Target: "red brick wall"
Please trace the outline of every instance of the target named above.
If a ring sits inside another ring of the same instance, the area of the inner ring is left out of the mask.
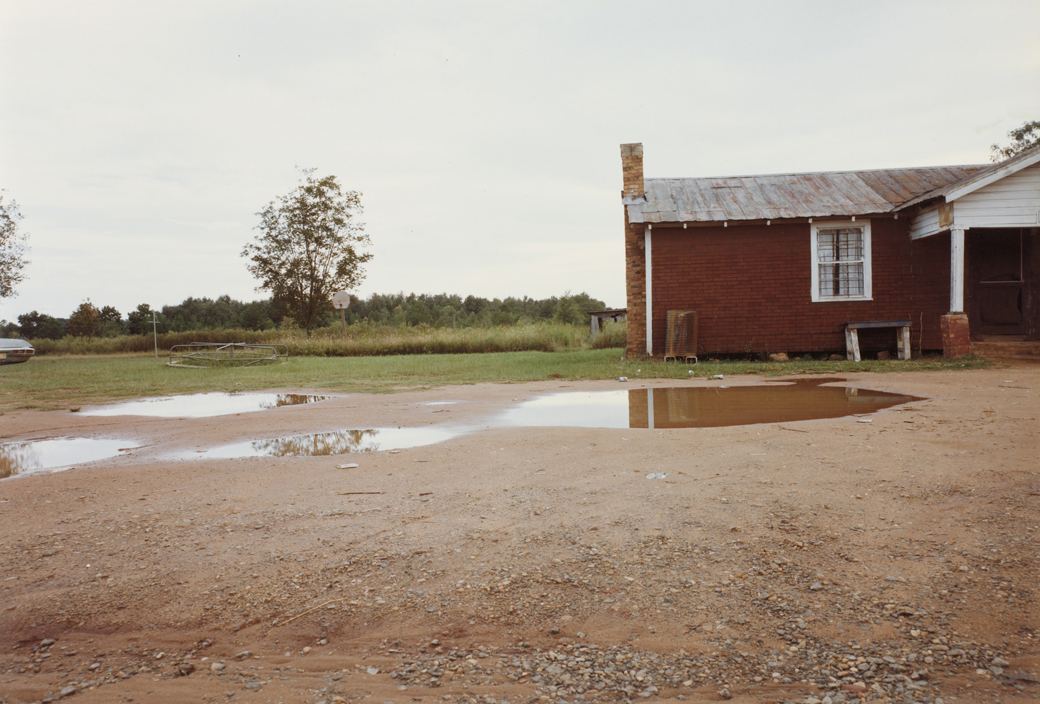
[[[924,349],[941,349],[940,315],[948,310],[949,240],[938,237],[911,243],[905,219],[877,218],[871,220],[873,301],[811,303],[810,227],[808,223],[696,228],[655,227],[652,232],[654,355],[664,353],[666,312],[670,309],[686,309],[699,311],[699,353],[708,356],[715,353],[812,352],[844,350],[843,322],[911,318],[913,322],[912,344],[915,354],[920,346],[921,316],[923,312]],[[634,312],[629,298],[629,321]],[[891,334],[894,349],[895,330]]]

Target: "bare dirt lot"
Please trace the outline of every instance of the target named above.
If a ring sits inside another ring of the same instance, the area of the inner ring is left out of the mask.
[[[25,439],[78,435],[127,438],[143,444],[127,456],[66,471],[0,480],[0,702],[72,700],[86,702],[431,702],[632,701],[837,702],[1035,701],[1040,695],[1038,528],[1040,517],[1039,365],[977,371],[855,375],[848,383],[926,397],[871,416],[709,429],[484,429],[438,444],[392,452],[324,457],[175,461],[163,457],[242,439],[335,429],[481,422],[517,401],[553,391],[618,388],[618,382],[483,385],[384,395],[350,395],[311,405],[197,420],[83,416],[68,412],[18,412],[0,417],[4,436]],[[750,376],[726,384],[762,384]]]

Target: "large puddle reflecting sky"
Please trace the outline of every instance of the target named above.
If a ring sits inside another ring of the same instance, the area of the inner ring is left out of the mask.
[[[299,394],[251,393],[229,393],[215,392],[142,399],[91,408],[81,411],[82,416],[121,416],[126,415],[156,417],[199,418],[250,412],[274,408],[312,403],[325,400],[327,396]]]
[[[811,379],[751,386],[684,387],[555,393],[516,405],[477,427],[442,425],[415,427],[361,428],[249,440],[173,456],[180,459],[223,459],[253,457],[323,456],[405,449],[443,442],[483,427],[525,427],[638,428],[670,429],[715,427],[798,421],[866,414],[919,399],[913,396],[846,386],[823,386],[844,379]],[[327,397],[296,394],[197,394],[137,401],[85,411],[85,415],[135,415],[185,417],[204,417],[319,401]],[[109,458],[138,444],[122,440],[86,438],[60,438],[51,440],[0,444],[0,479],[19,474],[48,470]]]
[[[843,379],[814,379],[755,386],[680,387],[653,389],[629,389],[595,392],[571,392],[547,395],[520,404],[491,419],[485,427],[655,428],[660,429],[696,428],[797,421],[865,414],[919,399],[912,396],[852,387],[821,385]],[[301,456],[322,456],[417,447],[441,442],[471,432],[475,429],[458,426],[413,427],[354,429],[247,441],[191,453],[182,453],[179,457],[222,458]]]
[[[58,438],[38,441],[4,443],[0,445],[0,480],[17,475],[52,470],[114,457],[122,450],[131,449],[138,446],[137,442],[115,439],[75,438]]]
[[[545,427],[660,428],[682,428],[715,427],[797,421],[867,414],[896,405],[920,399],[912,396],[846,386],[824,386],[820,384],[843,379],[813,379],[751,386],[683,387],[558,394],[538,398],[506,411],[501,418],[501,425]]]

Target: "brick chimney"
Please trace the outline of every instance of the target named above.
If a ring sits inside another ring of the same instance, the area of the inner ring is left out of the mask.
[[[623,171],[623,197],[644,197],[643,154],[643,146],[640,142],[620,145]]]

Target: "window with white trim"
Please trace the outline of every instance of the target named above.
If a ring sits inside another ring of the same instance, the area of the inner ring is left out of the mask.
[[[862,300],[871,300],[871,242],[869,221],[825,222],[811,225],[812,287],[811,298],[813,302]]]

